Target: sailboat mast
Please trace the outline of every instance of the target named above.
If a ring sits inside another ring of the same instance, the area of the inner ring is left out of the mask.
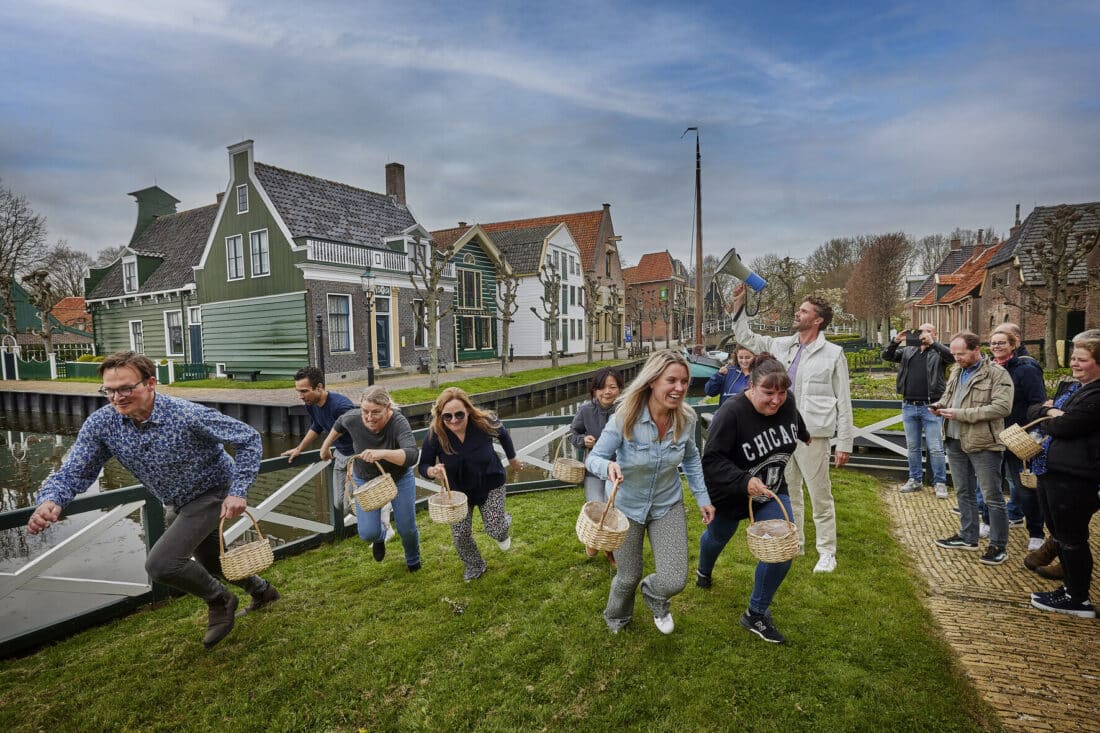
[[[702,222],[701,205],[701,158],[699,136],[699,132],[696,128],[696,180],[695,184],[696,194],[696,250],[695,257],[696,279],[695,320],[695,354],[701,354],[703,350],[702,319],[703,315],[703,290],[702,286],[703,278]]]

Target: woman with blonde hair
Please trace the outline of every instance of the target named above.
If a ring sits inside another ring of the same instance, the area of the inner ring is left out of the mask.
[[[523,466],[518,459],[509,433],[496,416],[476,408],[461,388],[447,388],[437,398],[432,409],[430,426],[420,454],[419,471],[426,478],[439,480],[445,471],[450,487],[467,495],[469,511],[465,519],[451,526],[454,545],[459,556],[465,564],[464,580],[468,582],[481,576],[486,571],[486,565],[472,536],[472,513],[474,505],[479,507],[486,533],[497,542],[502,551],[507,551],[511,544],[511,516],[505,512],[505,470],[492,445],[494,439],[499,441],[513,469],[518,470]]]
[[[641,583],[642,596],[653,615],[655,625],[664,634],[672,633],[674,625],[670,610],[670,598],[683,590],[687,579],[688,542],[685,511],[679,469],[682,465],[689,487],[701,511],[703,524],[709,524],[715,513],[704,482],[699,450],[694,439],[696,415],[684,402],[690,379],[689,365],[682,354],[663,349],[650,356],[633,382],[624,391],[616,409],[586,460],[587,469],[606,480],[621,481],[615,504],[629,519],[629,529],[623,546],[616,552],[618,571],[612,582],[604,618],[613,633],[631,622],[636,590]],[[648,534],[656,571],[642,579],[644,537]]]
[[[361,486],[380,475],[378,467],[391,476],[397,485],[398,495],[392,500],[394,518],[403,546],[406,564],[410,573],[420,569],[419,538],[415,513],[415,481],[412,469],[417,457],[417,445],[407,418],[397,410],[385,388],[373,385],[362,394],[360,409],[347,411],[337,419],[320,450],[321,459],[330,460],[332,446],[343,434],[350,433],[355,451],[353,480],[356,486]],[[360,539],[371,542],[374,560],[381,562],[386,554],[385,542],[391,536],[381,518],[381,509],[365,512],[355,504]]]

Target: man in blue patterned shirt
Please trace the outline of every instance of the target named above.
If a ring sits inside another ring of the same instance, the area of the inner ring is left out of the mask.
[[[98,368],[104,384],[100,391],[111,403],[93,413],[82,426],[76,441],[59,470],[48,477],[39,492],[37,509],[28,522],[29,533],[38,533],[60,518],[63,507],[97,479],[104,465],[112,455],[169,509],[169,528],[149,551],[145,567],[151,579],[202,598],[210,608],[204,644],[208,649],[225,637],[233,627],[238,598],[215,576],[220,573],[219,522],[222,517],[233,518],[245,512],[247,492],[258,472],[263,450],[257,430],[216,410],[156,392],[155,364],[145,356],[129,351],[112,354]],[[251,612],[276,600],[280,595],[268,582],[255,575],[234,583],[252,594]],[[235,460],[223,449],[226,444],[234,446]]]

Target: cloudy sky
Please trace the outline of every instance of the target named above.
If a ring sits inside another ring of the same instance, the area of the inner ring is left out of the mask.
[[[1100,2],[695,2],[332,2],[234,1],[27,0],[0,4],[0,179],[48,218],[49,236],[90,252],[128,241],[137,209],[126,193],[156,183],[190,207],[209,204],[228,181],[226,146],[251,138],[259,161],[383,192],[385,163],[405,163],[410,207],[427,228],[594,209],[609,201],[625,259],[666,248],[688,263],[693,242],[694,140],[679,137],[689,124],[702,129],[704,246],[716,255],[735,244],[747,259],[769,252],[802,257],[831,237],[899,230],[915,235],[992,226],[1003,234],[1011,226],[1015,207],[1100,200]]]

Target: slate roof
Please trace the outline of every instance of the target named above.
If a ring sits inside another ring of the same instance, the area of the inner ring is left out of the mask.
[[[504,228],[494,225],[490,235],[493,242],[501,252],[503,257],[511,266],[515,274],[520,276],[536,274],[541,263],[543,244],[548,236],[559,226],[560,222],[545,225],[514,228]],[[489,231],[488,226],[482,225],[483,229]]]
[[[1033,246],[1038,242],[1042,242],[1047,230],[1048,221],[1053,215],[1058,206],[1047,206],[1035,208],[986,267],[994,267],[1018,258],[1023,279],[1029,285],[1042,285],[1042,279],[1036,265]],[[1091,203],[1067,204],[1072,208],[1082,211],[1083,215],[1072,231],[1070,237],[1095,230],[1100,224],[1094,212],[1100,210],[1100,201]],[[1087,277],[1087,262],[1083,259],[1071,273],[1068,279],[1071,283],[1083,282]]]
[[[491,234],[499,231],[553,225],[563,223],[567,226],[577,245],[583,270],[590,272],[593,268],[593,260],[597,246],[597,239],[604,210],[600,210],[539,217],[486,224],[482,224],[483,229]]]
[[[215,219],[217,203],[155,218],[130,248],[134,253],[159,257],[163,260],[152,274],[140,283],[137,293],[125,293],[123,288],[121,260],[115,262],[93,291],[85,296],[87,300],[93,300],[180,289],[194,282],[193,268],[200,260]]]
[[[675,268],[671,254],[667,250],[663,252],[644,254],[635,267],[623,269],[624,281],[628,284],[635,284],[667,281],[672,279]]]
[[[973,252],[973,245],[963,245],[957,250],[950,250],[933,273],[929,274],[922,284],[916,290],[911,297],[918,298],[923,298],[933,291],[937,275],[945,275],[954,272],[968,260]]]
[[[399,204],[390,196],[256,162],[254,166],[255,174],[294,238],[308,237],[373,247],[384,247],[384,238],[398,235],[417,223],[406,206]]]

